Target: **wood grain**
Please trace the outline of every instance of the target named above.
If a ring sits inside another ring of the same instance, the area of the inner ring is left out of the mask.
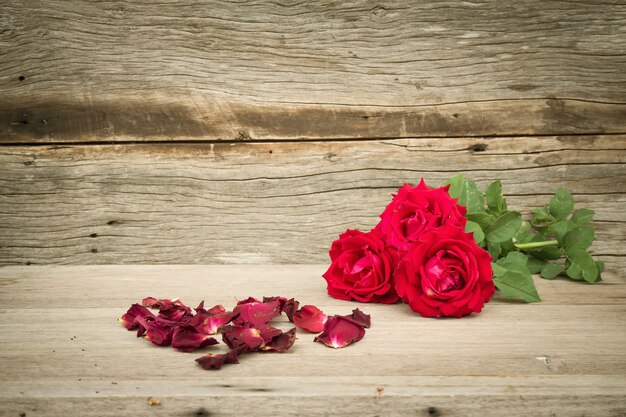
[[[473,2],[454,0],[419,2],[409,5],[401,2],[360,0],[311,2],[278,2],[272,1],[222,2],[206,0],[155,2],[144,0],[115,2],[66,0],[5,0],[0,6],[0,143],[128,141],[373,138],[547,134],[626,133],[626,55],[622,52],[626,39],[626,6],[621,1],[563,1]]]
[[[313,335],[300,333],[292,351],[285,354],[251,354],[241,359],[241,363],[215,372],[202,371],[193,360],[199,353],[179,353],[167,348],[158,348],[124,330],[116,320],[130,304],[147,295],[179,298],[193,306],[205,297],[207,303],[231,306],[236,298],[280,294],[294,297],[330,313],[345,314],[357,304],[328,298],[321,275],[325,265],[205,266],[135,266],[0,267],[0,333],[0,415],[56,416],[81,414],[86,416],[161,415],[266,415],[280,410],[280,415],[328,415],[339,406],[347,416],[391,415],[487,416],[491,415],[620,416],[625,414],[626,378],[626,328],[623,321],[626,284],[623,274],[608,273],[601,284],[589,285],[563,280],[535,280],[543,303],[522,304],[495,297],[480,314],[458,320],[424,319],[414,314],[404,305],[358,305],[372,316],[373,325],[361,342],[343,350],[333,350],[312,342]],[[146,400],[151,396],[160,399],[161,406],[150,406]],[[384,388],[378,399],[375,395],[378,387]]]
[[[530,209],[546,204],[557,187],[564,186],[572,191],[580,205],[596,211],[597,240],[592,249],[596,255],[625,255],[623,240],[625,232],[626,136],[514,138],[411,139],[372,141],[296,142],[231,144],[179,144],[0,147],[0,264],[51,263],[162,263],[289,263],[326,262],[329,244],[347,228],[371,228],[393,193],[404,181],[415,183],[423,176],[432,187],[463,171],[483,188],[495,179],[502,179],[511,205],[528,214]]]

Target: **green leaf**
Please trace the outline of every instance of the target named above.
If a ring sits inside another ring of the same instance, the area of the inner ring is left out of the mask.
[[[593,242],[595,238],[595,232],[593,228],[589,226],[581,226],[571,230],[564,236],[562,240],[562,244],[566,251],[573,249],[587,249]]]
[[[509,240],[516,234],[522,223],[521,215],[517,212],[509,211],[497,218],[494,223],[489,226],[485,232],[485,236],[488,242],[499,243]]]
[[[562,272],[563,272],[563,267],[560,265],[553,263],[546,263],[543,268],[542,268],[540,273],[543,278],[548,279],[553,279]]]
[[[491,243],[487,242],[487,248],[489,253],[493,259],[493,260],[497,260],[499,258],[502,251],[501,245],[498,243]]]
[[[554,197],[550,201],[549,205],[550,209],[550,213],[555,217],[559,219],[564,219],[571,213],[573,209],[574,203],[572,196],[569,191],[562,187],[559,187],[556,192]]]
[[[499,179],[491,183],[487,188],[485,192],[485,198],[487,205],[489,209],[497,213],[501,213],[507,210],[505,199],[502,194],[502,185]]]
[[[475,239],[476,244],[479,244],[483,242],[485,236],[479,224],[476,223],[468,220],[466,223],[465,230],[468,233],[473,233],[474,241]]]
[[[535,274],[540,273],[540,272],[545,264],[546,266],[546,262],[542,260],[536,258],[532,256],[529,256],[526,265],[527,268],[531,274]]]
[[[531,252],[532,256],[534,256],[540,259],[547,260],[556,260],[561,258],[562,254],[561,248],[554,246],[546,247],[537,249],[533,249]]]
[[[598,270],[598,277],[597,281],[598,281],[602,280],[601,276],[604,271],[605,265],[603,261],[596,261],[596,265]]]
[[[568,277],[575,280],[582,280],[582,270],[578,265],[569,263],[569,260],[566,264],[565,272]]]
[[[531,223],[534,226],[542,225],[554,221],[554,217],[551,215],[546,207],[541,207],[543,208],[534,209],[532,218]]]
[[[510,297],[519,298],[527,302],[536,302],[541,301],[533,282],[532,276],[523,274],[521,272],[509,270],[500,277],[494,277],[494,285],[501,291],[503,295]]]
[[[491,215],[484,212],[478,212],[474,213],[467,213],[467,219],[476,223],[480,225],[483,230],[485,230],[495,221],[495,217]]]
[[[598,266],[589,253],[582,249],[575,249],[567,250],[566,254],[570,264],[566,272],[569,276],[576,279],[580,279],[580,277],[589,282],[595,282],[598,277]],[[574,276],[570,275],[570,269]]]
[[[506,268],[502,267],[497,264],[493,262],[491,264],[494,278],[495,277],[497,277],[501,276],[508,271]]]
[[[529,273],[526,266],[528,258],[527,255],[517,251],[513,251],[508,253],[506,257],[499,260],[497,264],[511,270],[517,270],[522,272]]]
[[[521,226],[513,238],[515,243],[524,243],[532,241],[533,235],[530,231],[530,225],[527,221],[522,221],[522,225]]]
[[[552,226],[551,231],[556,234],[557,239],[561,244],[564,237],[574,226],[573,222],[569,220],[564,220],[556,223]]]
[[[451,184],[448,192],[451,197],[458,199],[457,203],[466,207],[468,213],[484,212],[484,208],[485,202],[483,193],[481,192],[473,181],[465,179],[464,175],[460,174],[450,179],[446,184]]]
[[[604,261],[596,261],[596,263],[599,274],[603,272],[605,267]]]
[[[464,174],[460,174],[453,177],[444,183],[444,185],[450,185],[448,190],[448,194],[453,198],[459,198],[461,194],[463,186],[464,180]]]
[[[592,221],[593,217],[595,213],[593,210],[582,208],[583,209],[579,209],[575,210],[572,216],[571,220],[577,225],[582,225]]]

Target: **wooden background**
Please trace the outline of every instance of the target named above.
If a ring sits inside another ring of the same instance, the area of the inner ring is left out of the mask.
[[[209,1],[63,1],[5,0],[0,3],[0,264],[223,263],[326,263],[329,243],[346,228],[370,228],[398,186],[424,178],[433,186],[462,171],[483,185],[501,177],[511,206],[524,210],[545,203],[558,185],[571,189],[577,202],[596,211],[597,241],[592,250],[615,273],[624,263],[626,222],[626,4],[622,1],[439,1],[417,2],[351,0],[310,2],[272,1],[221,2]]]

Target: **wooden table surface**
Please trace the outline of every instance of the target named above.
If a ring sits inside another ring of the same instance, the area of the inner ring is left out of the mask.
[[[0,268],[0,416],[92,416],[149,415],[187,416],[244,415],[400,415],[449,416],[524,415],[535,416],[626,415],[626,329],[625,320],[626,279],[610,271],[603,282],[594,286],[563,280],[535,280],[543,302],[527,305],[496,297],[481,314],[461,319],[425,319],[414,314],[404,305],[370,305],[334,300],[325,293],[324,265],[236,265],[196,266],[13,266]],[[299,299],[303,303],[317,305],[329,314],[346,314],[357,306],[372,315],[372,326],[362,341],[345,349],[335,350],[313,342],[313,335],[302,333],[289,353],[255,353],[244,356],[238,365],[227,366],[218,371],[204,371],[193,361],[200,353],[183,353],[154,346],[124,329],[117,320],[130,304],[147,296],[178,297],[191,306],[203,299],[209,304],[233,305],[237,297],[282,295]],[[149,396],[160,400],[160,405],[149,405]]]

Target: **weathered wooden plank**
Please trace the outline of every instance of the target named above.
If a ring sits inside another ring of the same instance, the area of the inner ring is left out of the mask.
[[[513,204],[524,212],[548,202],[550,194],[560,185],[570,188],[581,205],[597,211],[598,238],[593,250],[599,255],[624,255],[625,181],[626,136],[583,137],[423,139],[372,141],[296,142],[237,144],[212,144],[1,147],[0,156],[0,263],[224,263],[293,263],[326,262],[329,243],[346,228],[369,228],[376,223],[378,215],[390,199],[390,194],[406,181],[416,183],[422,176],[433,186],[462,171],[483,186],[500,177]]]
[[[210,303],[233,304],[235,298],[276,294],[289,295],[333,313],[347,313],[358,304],[328,298],[321,275],[325,265],[207,266],[131,266],[0,267],[0,331],[4,335],[0,347],[0,415],[68,415],[124,415],[147,414],[190,415],[200,413],[215,415],[268,414],[279,408],[284,415],[325,415],[340,405],[347,415],[463,415],[476,416],[510,414],[597,415],[618,416],[623,414],[626,382],[626,328],[623,321],[626,281],[623,275],[608,274],[601,284],[587,285],[564,280],[536,280],[543,302],[532,305],[495,299],[478,315],[458,320],[424,319],[412,313],[405,305],[357,305],[372,315],[373,324],[363,341],[344,350],[332,350],[312,342],[313,335],[301,333],[292,351],[285,354],[252,354],[242,358],[240,364],[214,372],[201,371],[193,362],[198,353],[185,354],[153,346],[123,329],[115,320],[129,304],[146,295],[177,296],[192,305],[204,298]],[[148,406],[147,399],[151,395],[161,400],[161,406]],[[378,399],[374,398],[378,387],[384,388]]]
[[[399,137],[585,133],[625,133],[626,112],[626,58],[621,47],[626,43],[626,6],[621,2],[571,1],[470,2],[455,0],[421,2],[408,5],[400,2],[356,0],[318,3],[306,2],[288,3],[257,0],[240,3],[205,0],[160,2],[145,0],[115,2],[7,0],[0,4],[0,143],[155,140]]]

